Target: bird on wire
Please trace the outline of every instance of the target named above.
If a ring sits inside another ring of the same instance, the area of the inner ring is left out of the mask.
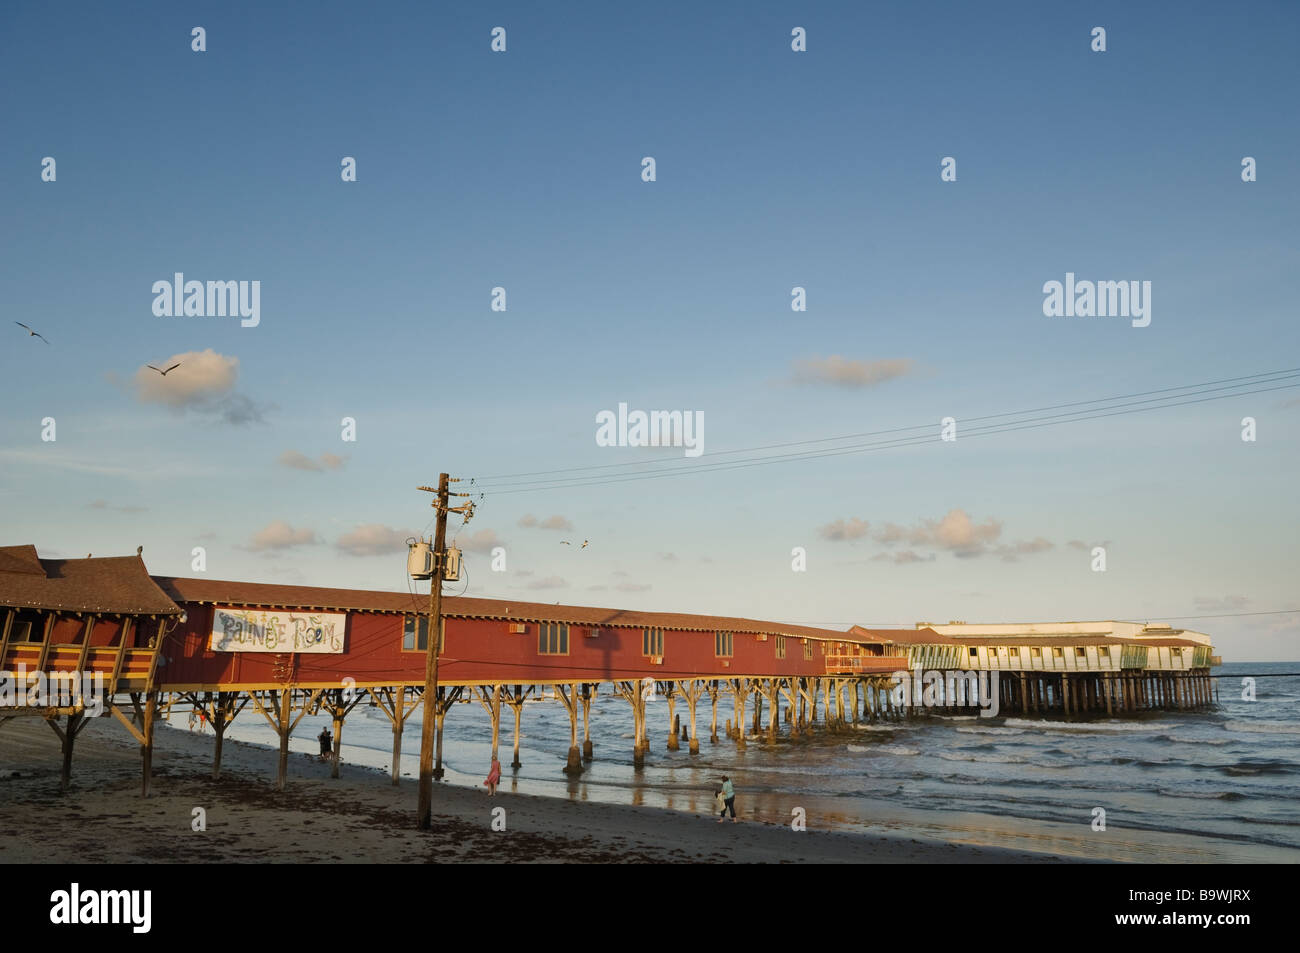
[[[165,377],[170,372],[180,366],[179,362],[172,365],[164,370],[152,365],[147,365],[145,366],[156,371]]]
[[[38,337],[48,345],[50,342],[46,339],[42,335],[21,322],[13,322],[29,332],[29,336]]]

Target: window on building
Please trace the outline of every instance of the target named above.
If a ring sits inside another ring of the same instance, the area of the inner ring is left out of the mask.
[[[1103,660],[1109,661],[1110,657],[1110,648],[1105,646],[1099,648],[1099,657]]]
[[[778,659],[782,659],[786,658],[786,654],[785,637],[779,635],[775,637],[775,657]]]
[[[551,622],[549,623],[540,623],[538,629],[538,653],[545,655],[567,655],[569,651],[569,624]]]
[[[1053,658],[1063,658],[1063,649],[1055,646],[1052,650]]]
[[[44,621],[37,618],[33,620],[15,619],[12,624],[10,634],[10,643],[31,642],[42,642],[44,635]]]
[[[803,648],[804,652],[803,653],[805,659],[813,659],[813,646],[812,641],[808,639],[804,639]]]
[[[1031,658],[1041,658],[1042,654],[1042,651],[1040,647],[1031,647]]]
[[[429,617],[424,615],[416,616],[405,616],[403,636],[403,650],[409,651],[428,652],[428,631]],[[446,621],[444,617],[441,621],[441,627],[439,645],[439,653],[445,652],[446,636]]]
[[[969,650],[970,657],[977,657],[978,651],[976,647],[971,647]]]
[[[1019,658],[1019,647],[1009,647],[1009,656],[1013,658]]]
[[[662,656],[664,652],[664,634],[662,628],[645,628],[643,632],[643,641],[642,656]]]
[[[715,633],[715,657],[728,658],[733,656],[733,633],[719,631]]]
[[[1086,649],[1082,647],[1076,647],[1075,652],[1076,657],[1081,658],[1086,657]]]

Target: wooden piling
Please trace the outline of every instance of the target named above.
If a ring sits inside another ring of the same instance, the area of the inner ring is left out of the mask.
[[[394,718],[392,723],[393,739],[391,778],[392,785],[397,786],[400,782],[401,743],[405,717],[405,686],[399,686],[394,702]]]
[[[584,683],[581,696],[583,715],[583,732],[584,736],[582,757],[584,762],[589,762],[593,760],[593,745],[590,734],[590,710],[595,694],[593,687],[590,683]],[[516,741],[516,762],[518,758]]]
[[[151,781],[154,731],[154,719],[157,703],[157,691],[148,691],[141,728],[144,739],[142,746],[142,797],[149,798]]]

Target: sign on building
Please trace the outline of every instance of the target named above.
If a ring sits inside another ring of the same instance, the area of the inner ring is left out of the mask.
[[[284,653],[339,654],[343,653],[346,614],[229,608],[217,606],[214,611],[210,649],[219,652],[261,652]]]

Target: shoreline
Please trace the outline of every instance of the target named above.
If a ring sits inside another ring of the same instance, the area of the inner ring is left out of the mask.
[[[742,824],[717,824],[711,815],[526,794],[487,795],[486,791],[442,782],[435,785],[433,830],[415,831],[416,781],[404,779],[394,787],[385,771],[343,761],[337,781],[329,778],[329,765],[301,753],[290,752],[288,790],[276,792],[271,775],[276,749],[227,738],[220,780],[211,779],[211,738],[159,723],[156,730],[151,798],[140,798],[140,748],[122,726],[105,717],[91,721],[77,740],[69,795],[59,794],[61,756],[58,738],[40,718],[18,717],[0,727],[0,863],[258,862],[588,862],[1031,863],[1088,862],[1060,855],[879,834],[818,830],[811,815],[807,832],[745,817],[744,796],[737,801]],[[34,839],[10,832],[28,830],[35,812],[45,827],[77,832],[69,837]],[[492,830],[495,808],[504,808],[505,831]],[[202,808],[207,830],[191,830],[196,808]]]

